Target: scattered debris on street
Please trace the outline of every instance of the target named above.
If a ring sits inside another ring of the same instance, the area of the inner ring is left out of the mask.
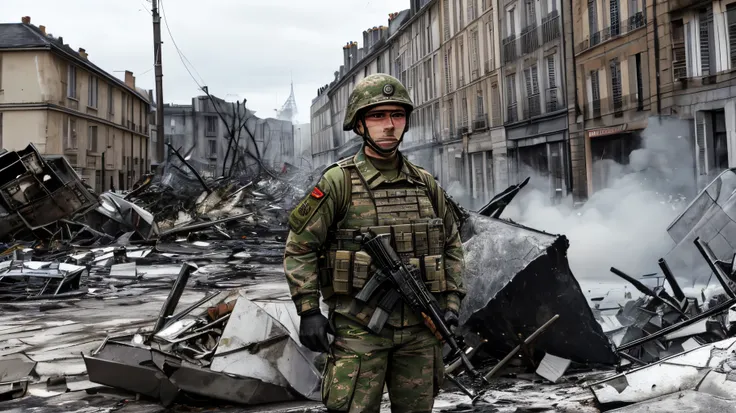
[[[0,274],[0,405],[4,411],[24,411],[35,406],[51,411],[85,411],[135,404],[155,412],[192,405],[219,406],[220,411],[268,404],[267,411],[320,410],[320,370],[325,357],[303,347],[298,340],[299,319],[284,281],[282,261],[288,213],[307,191],[318,173],[266,173],[203,178],[176,149],[157,175],[145,175],[130,191],[97,193],[82,182],[63,157],[42,157],[32,144],[22,151],[0,153]],[[468,356],[492,384],[480,389],[457,362],[447,361],[448,378],[478,391],[473,399],[448,382],[437,401],[435,411],[541,411],[597,412],[610,410],[630,412],[647,411],[654,404],[689,410],[698,402],[732,412],[736,395],[736,172],[733,168],[717,177],[667,230],[678,246],[659,262],[665,284],[651,289],[623,267],[610,269],[613,276],[633,285],[643,296],[616,308],[591,307],[567,261],[568,238],[524,226],[501,217],[504,209],[529,180],[508,188],[475,213],[452,202],[466,251],[466,285],[469,292],[461,309],[459,331]],[[721,292],[708,298],[687,296],[680,284],[686,262],[696,266],[691,271],[710,271]]]

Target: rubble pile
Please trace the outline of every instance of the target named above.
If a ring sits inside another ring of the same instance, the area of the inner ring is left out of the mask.
[[[320,356],[302,346],[298,338],[299,320],[285,284],[282,263],[287,217],[315,176],[308,173],[202,177],[177,151],[159,175],[145,175],[130,191],[96,194],[80,180],[62,157],[42,157],[31,144],[24,151],[0,153],[0,173],[7,178],[0,188],[0,373],[0,398],[13,412],[55,403],[49,411],[92,411],[135,402],[176,409],[176,403],[235,404],[295,403],[303,410],[320,400]],[[736,169],[718,177],[668,230],[679,246],[659,262],[670,289],[652,288],[614,267],[610,271],[634,285],[644,296],[612,309],[591,308],[567,262],[568,238],[536,230],[499,217],[528,179],[503,191],[477,212],[468,211],[451,201],[466,252],[466,285],[468,294],[461,308],[459,332],[469,357],[492,386],[478,389],[456,360],[445,360],[449,380],[436,405],[443,411],[543,411],[598,412],[624,406],[622,411],[654,411],[649,400],[694,411],[692,402],[722,407],[722,400],[736,401],[736,259]],[[698,252],[701,266],[718,281],[723,293],[709,298],[687,296],[676,281],[684,274],[682,252]],[[476,389],[475,396],[452,386]]]

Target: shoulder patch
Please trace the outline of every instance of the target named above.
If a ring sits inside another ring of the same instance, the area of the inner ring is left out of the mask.
[[[301,233],[306,225],[310,222],[312,218],[326,199],[325,193],[316,186],[315,186],[311,193],[304,197],[300,203],[296,206],[289,216],[289,226],[291,230],[297,234]]]

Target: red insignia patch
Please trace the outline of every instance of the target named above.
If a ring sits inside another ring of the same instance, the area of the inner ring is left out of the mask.
[[[311,196],[316,199],[321,199],[324,195],[324,193],[317,187],[315,187],[311,193]]]

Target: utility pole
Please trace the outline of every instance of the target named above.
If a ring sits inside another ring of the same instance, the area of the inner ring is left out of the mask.
[[[157,146],[157,155],[159,163],[164,162],[164,107],[162,81],[163,76],[162,69],[162,48],[160,20],[160,16],[158,10],[158,0],[152,0],[153,33],[154,37],[154,63],[156,86],[156,124]]]

